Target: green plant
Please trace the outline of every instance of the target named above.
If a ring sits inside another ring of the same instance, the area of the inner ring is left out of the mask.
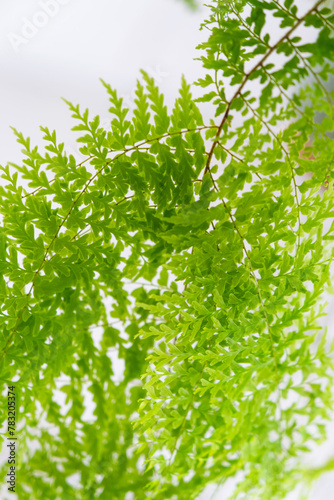
[[[99,119],[69,102],[84,160],[79,165],[51,131],[44,127],[45,151],[32,146],[29,139],[14,130],[24,155],[23,163],[2,167],[0,247],[1,336],[0,341],[1,382],[16,387],[20,442],[17,490],[20,499],[125,499],[130,491],[135,499],[195,499],[209,482],[220,484],[230,477],[240,478],[233,498],[282,500],[304,477],[302,458],[312,444],[325,438],[325,421],[332,416],[333,362],[317,319],[324,314],[323,295],[330,287],[330,267],[333,255],[333,95],[323,82],[332,76],[334,14],[321,0],[300,11],[292,0],[251,0],[219,1],[211,2],[208,20],[202,26],[208,30],[208,40],[199,47],[206,76],[196,82],[201,90],[198,106],[210,107],[215,118],[206,124],[185,80],[171,113],[154,82],[145,72],[137,83],[135,111],[131,117],[115,90],[103,82],[111,103],[111,132],[101,128]],[[114,376],[111,351],[124,361],[124,373],[120,382]],[[92,423],[83,418],[88,393],[96,406]],[[92,333],[99,325],[104,333],[98,342]],[[73,486],[66,479],[74,473],[81,474]],[[69,407],[54,398],[58,388]],[[270,35],[274,22],[279,29],[278,36]],[[2,422],[7,418],[6,407],[1,408]]]
[[[196,1],[197,0],[182,0],[186,5],[192,9],[194,9],[198,7],[198,5]]]

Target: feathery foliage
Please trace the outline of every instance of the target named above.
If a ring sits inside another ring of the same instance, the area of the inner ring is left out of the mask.
[[[238,478],[233,499],[282,500],[303,478],[303,456],[326,436],[325,424],[332,414],[333,361],[319,319],[324,313],[324,292],[330,290],[330,269],[333,256],[333,95],[325,82],[333,76],[334,40],[333,36],[334,12],[321,1],[298,4],[292,0],[211,1],[204,24],[209,39],[198,48],[207,75],[196,83],[201,94],[196,103],[184,78],[173,109],[169,111],[155,82],[144,71],[137,84],[135,110],[131,114],[113,88],[103,82],[110,101],[111,129],[106,131],[88,111],[68,102],[84,159],[79,164],[49,128],[42,128],[45,149],[36,148],[20,132],[14,131],[24,154],[23,163],[1,166],[3,185],[0,189],[0,293],[1,297],[0,378],[4,388],[15,383],[18,398],[19,454],[17,492],[20,500],[35,498],[60,499],[196,499],[208,483],[221,484],[229,478]],[[86,405],[91,400],[95,408],[92,421],[86,418]],[[206,124],[202,117],[202,109],[211,110],[212,120]],[[114,373],[119,362],[125,366],[121,376]],[[2,423],[6,421],[6,407],[1,408]],[[67,480],[77,472],[76,482]]]

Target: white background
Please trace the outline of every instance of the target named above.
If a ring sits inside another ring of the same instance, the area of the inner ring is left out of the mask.
[[[178,0],[62,0],[52,14],[46,14],[41,5],[44,1],[26,0],[0,0],[0,86],[0,162],[3,166],[8,161],[20,161],[20,149],[9,127],[13,126],[31,138],[34,144],[41,144],[40,124],[57,130],[58,140],[65,142],[71,153],[75,152],[77,147],[70,129],[73,123],[66,106],[60,98],[64,97],[72,102],[89,108],[93,114],[99,114],[103,123],[108,121],[108,99],[98,78],[102,78],[116,88],[131,108],[133,101],[133,91],[141,67],[153,75],[166,95],[167,103],[171,105],[176,96],[182,73],[190,83],[200,75],[201,64],[193,60],[197,55],[195,46],[207,37],[207,33],[199,31],[199,26],[205,15],[204,7],[193,14]],[[334,474],[328,473],[315,486],[309,500],[330,500],[334,486]],[[329,441],[312,455],[311,465],[319,465],[329,456],[334,455],[334,425],[330,425]],[[227,498],[227,489],[219,489],[214,498],[220,500]],[[210,500],[213,488],[207,488],[200,500]],[[303,4],[312,5],[311,0],[304,0]],[[36,30],[30,23],[40,25]],[[328,323],[333,326],[333,315]],[[297,498],[294,492],[290,500]]]

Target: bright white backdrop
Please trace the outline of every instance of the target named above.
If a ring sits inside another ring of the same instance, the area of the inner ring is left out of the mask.
[[[2,0],[0,4],[0,114],[0,163],[4,165],[8,161],[20,161],[20,149],[9,127],[13,126],[32,138],[32,143],[41,144],[40,124],[57,130],[58,139],[66,143],[71,152],[75,152],[77,147],[70,129],[73,124],[66,106],[60,98],[64,97],[74,103],[87,107],[95,114],[99,114],[105,124],[108,119],[108,100],[99,80],[100,76],[118,90],[131,109],[133,101],[133,90],[141,67],[155,77],[166,96],[167,103],[171,105],[175,99],[182,73],[190,83],[197,78],[201,69],[199,62],[193,60],[197,55],[194,47],[207,35],[198,29],[205,12],[203,7],[195,13],[189,11],[180,1],[174,0],[31,0]],[[316,485],[309,500],[330,500],[334,483],[334,474],[327,474]],[[328,456],[334,455],[334,425],[332,425],[329,439],[325,446],[314,454],[312,460],[319,465]],[[227,496],[227,489],[216,492],[215,500],[224,500]],[[210,488],[201,496],[201,500],[210,500],[214,488]],[[333,313],[329,319],[329,326],[334,325]],[[303,4],[312,4],[311,0],[303,0]],[[292,493],[291,500],[297,498]]]

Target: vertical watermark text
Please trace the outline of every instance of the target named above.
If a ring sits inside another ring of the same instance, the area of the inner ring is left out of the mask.
[[[8,456],[8,460],[9,469],[7,475],[6,475],[8,487],[8,491],[15,493],[16,483],[16,464],[17,466],[16,449],[17,440],[16,431],[16,405],[15,386],[8,386],[8,400],[7,429],[8,435],[7,440]]]

